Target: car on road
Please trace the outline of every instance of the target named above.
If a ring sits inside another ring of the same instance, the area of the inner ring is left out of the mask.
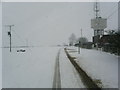
[[[18,52],[25,52],[27,50],[23,49],[19,49],[19,50],[16,51]]]

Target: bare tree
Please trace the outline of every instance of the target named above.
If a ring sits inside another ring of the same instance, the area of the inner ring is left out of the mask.
[[[74,45],[76,41],[76,37],[74,33],[73,32],[69,38],[69,45],[72,46]]]
[[[88,41],[86,37],[82,37],[78,38],[77,42],[81,41],[79,42],[84,43],[88,42]]]

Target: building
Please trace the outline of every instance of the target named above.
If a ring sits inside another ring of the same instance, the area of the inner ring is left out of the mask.
[[[120,34],[118,33],[110,35],[103,35],[99,40],[99,47],[103,48],[103,51],[114,53],[120,54],[120,41],[119,43],[120,39]]]

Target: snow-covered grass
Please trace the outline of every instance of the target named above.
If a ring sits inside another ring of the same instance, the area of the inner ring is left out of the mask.
[[[37,47],[35,48],[28,48],[27,47],[26,52],[16,52],[17,49],[16,48],[12,49],[12,53],[10,53],[8,48],[3,48],[3,59],[2,68],[3,66],[2,75],[3,75],[2,78],[3,78],[2,83],[3,88],[52,88],[54,72],[54,68],[56,56],[59,49],[59,47]]]
[[[118,88],[118,56],[113,55],[105,52],[89,49],[81,49],[81,53],[79,54],[76,52],[74,52],[78,50],[77,49],[76,47],[68,47],[71,49],[75,49],[73,50],[68,50],[71,56],[78,58],[76,60],[76,61],[84,71],[86,71],[89,76],[94,80],[96,81],[94,82],[98,82],[98,84],[104,88]]]

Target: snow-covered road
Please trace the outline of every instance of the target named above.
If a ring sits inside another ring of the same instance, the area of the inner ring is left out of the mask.
[[[60,70],[60,66],[59,62],[61,61],[59,61],[60,49],[58,53],[59,54],[57,54],[55,66],[54,77],[53,84],[53,88],[61,88],[61,81]]]
[[[68,88],[85,88],[85,87],[78,73],[66,55],[65,50],[64,52],[64,47],[35,47],[33,48],[28,48],[27,47],[26,52],[16,52],[17,49],[16,48],[12,49],[12,53],[10,53],[8,48],[3,48],[3,53],[2,72],[2,88],[51,88],[55,87]],[[82,68],[96,83],[100,85],[104,88],[117,88],[118,86],[118,61],[117,56],[113,55],[103,52],[94,50],[82,49],[80,54],[77,54],[77,48],[75,47],[66,47],[70,49],[68,51],[71,56],[76,58],[76,61]]]
[[[59,59],[60,61],[60,66],[61,80],[61,87],[64,88],[85,88],[85,87],[82,82],[78,74],[78,73],[70,61],[66,55],[65,51],[63,50],[65,49],[62,49],[60,55]]]

